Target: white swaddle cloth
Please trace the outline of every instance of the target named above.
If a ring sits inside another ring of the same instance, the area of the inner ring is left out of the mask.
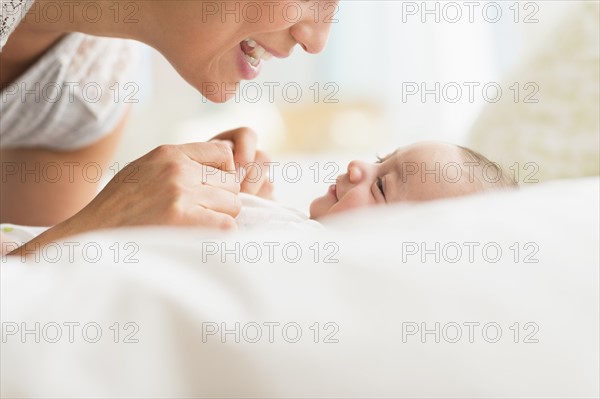
[[[304,213],[294,208],[289,207],[273,201],[247,194],[241,193],[242,209],[236,220],[239,230],[246,230],[264,229],[269,231],[276,230],[290,230],[303,231],[320,230],[324,228],[319,222],[312,220]]]
[[[309,219],[307,215],[296,209],[268,200],[247,194],[241,193],[242,209],[236,220],[239,230],[291,231],[306,232],[315,231],[324,229],[323,225],[313,220]],[[43,227],[23,226],[5,223],[0,225],[0,234],[1,252],[3,255],[17,248],[44,232],[49,227]]]

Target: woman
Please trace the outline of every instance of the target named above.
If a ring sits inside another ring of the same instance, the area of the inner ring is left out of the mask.
[[[70,173],[74,167],[92,162],[105,172],[123,128],[125,117],[124,104],[115,101],[91,100],[83,91],[57,97],[44,91],[49,88],[57,90],[71,84],[76,89],[91,78],[101,88],[112,88],[111,84],[123,82],[131,54],[126,43],[115,38],[135,39],[154,47],[166,57],[182,77],[211,101],[226,102],[237,82],[258,77],[262,61],[272,57],[288,57],[297,43],[308,53],[319,53],[326,45],[332,13],[338,1],[193,1],[99,1],[59,2],[43,0],[13,0],[2,4],[0,35],[0,58],[2,99],[1,154],[2,160],[1,221],[25,225],[55,225],[26,245],[31,248],[68,236],[100,228],[151,224],[170,225],[190,225],[223,228],[231,227],[240,207],[237,192],[255,193],[264,188],[263,182],[239,184],[235,173],[236,165],[244,165],[255,160],[255,136],[248,130],[225,132],[214,142],[159,147],[135,161],[115,176],[96,197],[97,185],[82,173]],[[37,175],[48,165],[61,168],[52,178],[41,181]],[[37,82],[42,85],[42,94],[31,92]],[[234,152],[224,140],[233,142]],[[13,253],[27,251],[25,245]]]

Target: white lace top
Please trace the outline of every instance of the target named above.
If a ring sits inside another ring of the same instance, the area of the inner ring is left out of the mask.
[[[113,130],[122,117],[129,103],[135,103],[138,99],[139,84],[135,80],[140,58],[138,44],[129,40],[97,37],[78,33],[69,33],[17,79],[0,92],[0,113],[1,117],[0,148],[17,148],[38,147],[56,150],[73,150],[89,145]],[[10,35],[33,4],[35,0],[2,0],[0,19],[0,50],[10,39]]]
[[[35,0],[0,0],[1,4],[0,11],[0,52],[7,41],[10,34],[11,34],[27,12],[31,7]]]

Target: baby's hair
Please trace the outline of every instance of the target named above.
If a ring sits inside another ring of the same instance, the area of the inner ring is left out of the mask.
[[[476,174],[475,178],[481,183],[484,190],[518,189],[519,186],[517,181],[503,168],[497,163],[491,161],[480,153],[466,147],[460,146],[456,146],[462,150],[467,160],[478,164],[476,168],[480,174]],[[484,178],[484,174],[494,176],[494,180]]]

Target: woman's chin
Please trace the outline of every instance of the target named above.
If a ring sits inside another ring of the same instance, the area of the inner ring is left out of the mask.
[[[186,79],[188,83],[198,90],[207,100],[213,103],[224,103],[234,98],[239,95],[240,84],[241,80],[229,70],[223,70],[216,74],[205,73],[201,74],[198,73]]]
[[[215,93],[206,93],[201,91],[201,94],[209,101],[213,103],[218,103],[216,104],[224,103],[230,100],[235,97],[235,93],[228,92],[222,93],[221,92]]]
[[[236,96],[239,89],[239,82],[195,82],[191,84],[209,101],[213,103],[224,103],[230,100]]]

